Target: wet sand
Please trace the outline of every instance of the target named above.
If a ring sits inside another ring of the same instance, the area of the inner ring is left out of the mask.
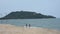
[[[29,28],[30,27],[25,28],[27,27],[16,26],[8,24],[0,24],[0,34],[60,34],[60,31],[56,30],[49,29],[45,28],[39,28],[35,27],[37,28],[33,27]]]

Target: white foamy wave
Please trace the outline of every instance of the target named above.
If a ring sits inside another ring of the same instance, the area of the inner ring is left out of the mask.
[[[28,27],[24,26],[24,28],[40,28],[38,27],[32,27],[26,26]]]

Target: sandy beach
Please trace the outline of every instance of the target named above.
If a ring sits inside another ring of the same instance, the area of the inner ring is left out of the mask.
[[[60,31],[56,30],[49,29],[45,28],[36,28],[38,27],[35,28],[31,28],[33,27],[29,28],[28,27],[26,28],[27,27],[16,26],[8,24],[0,24],[0,34],[60,34]]]

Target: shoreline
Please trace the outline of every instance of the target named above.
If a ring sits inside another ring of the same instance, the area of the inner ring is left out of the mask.
[[[0,34],[60,34],[60,31],[56,30],[54,30],[46,28],[34,27],[32,27],[28,28],[30,27],[25,28],[27,27],[18,26],[7,24],[0,24]]]

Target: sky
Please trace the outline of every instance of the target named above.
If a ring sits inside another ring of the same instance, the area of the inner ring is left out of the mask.
[[[0,17],[4,17],[5,16],[11,12],[19,11],[23,10],[24,11],[30,11],[34,12],[41,13],[45,15],[50,15],[54,16],[58,18],[60,18],[59,13],[60,15],[60,0],[0,0]]]

